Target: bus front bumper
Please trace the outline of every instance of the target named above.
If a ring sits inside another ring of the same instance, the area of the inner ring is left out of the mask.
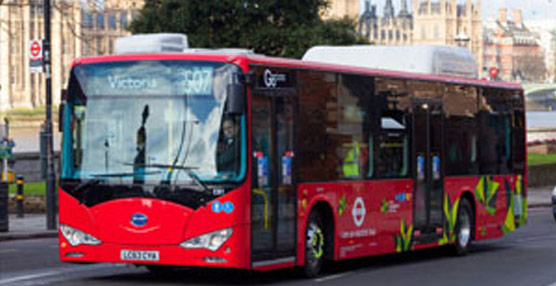
[[[164,245],[151,245],[108,243],[101,243],[97,245],[83,245],[72,246],[65,238],[62,234],[59,234],[59,251],[61,261],[67,262],[88,263],[126,263],[138,265],[150,264],[184,266],[215,267],[240,268],[245,269],[250,268],[250,251],[248,242],[243,240],[239,235],[233,235],[218,249],[214,251],[207,249],[200,248],[196,249],[188,249],[181,246],[172,244]],[[248,225],[235,227],[236,234],[248,231]]]

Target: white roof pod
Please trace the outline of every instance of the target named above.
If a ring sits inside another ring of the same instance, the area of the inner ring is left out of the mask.
[[[478,78],[477,64],[473,55],[468,49],[460,47],[442,46],[379,46],[361,45],[359,46],[316,46],[308,50],[303,57],[302,60],[334,64],[338,64],[377,69],[417,73],[470,78]]]
[[[115,43],[115,54],[157,53],[182,53],[184,50],[189,48],[187,36],[183,34],[162,33],[158,34],[140,34],[118,38]]]

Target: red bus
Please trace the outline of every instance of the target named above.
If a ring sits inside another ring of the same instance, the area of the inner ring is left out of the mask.
[[[317,275],[325,261],[417,250],[451,244],[457,254],[466,254],[472,242],[500,237],[525,224],[527,216],[524,99],[520,85],[453,77],[389,71],[216,51],[192,51],[176,53],[138,53],[81,58],[74,61],[63,110],[63,158],[59,193],[60,259],[67,262],[112,262],[144,265],[154,272],[168,266],[198,266],[265,270],[302,266],[310,277]]]

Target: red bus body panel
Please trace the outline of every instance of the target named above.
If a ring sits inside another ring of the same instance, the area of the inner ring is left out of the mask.
[[[61,189],[59,193],[60,211],[60,223],[79,229],[101,240],[102,244],[93,246],[83,245],[72,247],[60,233],[60,260],[65,261],[102,262],[122,262],[133,263],[133,261],[122,261],[120,257],[120,250],[124,249],[135,250],[160,250],[160,259],[159,263],[163,264],[246,268],[250,268],[250,234],[249,223],[250,215],[249,208],[243,207],[248,199],[249,191],[245,188],[240,188],[229,193],[195,210],[169,202],[156,199],[144,198],[119,199],[100,204],[89,209]],[[202,234],[233,226],[233,235],[216,251],[201,249],[186,249],[179,246],[180,243]],[[230,201],[236,206],[230,215],[224,212],[214,213],[211,209],[211,204],[217,201],[222,202]],[[131,215],[139,212],[145,214],[149,220],[148,227],[135,227],[130,222]],[[204,261],[205,257],[217,257],[225,259],[227,263],[217,263],[211,264]],[[83,253],[82,257],[67,256],[71,253]],[[136,261],[141,264],[149,263]]]
[[[60,223],[68,225],[90,234],[101,240],[102,244],[94,246],[84,245],[72,247],[60,233],[60,259],[69,262],[133,262],[120,260],[121,249],[160,251],[160,264],[241,268],[260,270],[270,270],[304,264],[305,240],[305,228],[309,211],[318,204],[324,204],[332,210],[334,229],[334,259],[338,260],[373,255],[406,251],[399,244],[402,235],[413,237],[420,235],[412,231],[414,202],[414,179],[408,179],[323,183],[298,183],[297,188],[297,261],[252,268],[251,263],[251,164],[248,163],[246,179],[240,187],[215,200],[220,202],[231,201],[236,206],[234,212],[230,214],[212,212],[210,206],[214,201],[195,210],[173,203],[155,199],[135,198],[114,200],[88,208],[60,189],[59,193]],[[520,226],[524,222],[507,222],[510,202],[517,193],[518,183],[522,184],[522,193],[526,195],[527,176],[510,175],[446,177],[444,183],[444,195],[450,208],[465,195],[473,197],[475,216],[475,240],[496,238]],[[522,89],[518,84],[498,83],[468,79],[376,70],[257,56],[206,55],[200,54],[143,54],[139,55],[116,55],[75,59],[74,65],[119,61],[144,60],[187,60],[220,61],[236,64],[247,73],[250,65],[257,65],[364,74],[370,75],[465,84],[512,89]],[[216,251],[201,249],[185,249],[178,244],[198,235],[233,226],[233,235]],[[497,187],[496,196],[489,202],[495,211],[488,207],[477,197],[480,180]],[[128,222],[135,212],[142,212],[149,217],[149,227],[145,229],[134,227]],[[445,244],[440,241],[435,243],[412,245],[409,250],[427,248]],[[251,154],[251,122],[247,119],[248,149],[247,154]],[[225,263],[206,263],[205,257],[217,257],[225,259]],[[363,201],[364,209],[355,206],[358,200]],[[72,253],[83,253],[82,257],[67,256]],[[142,265],[150,262],[135,262]],[[251,102],[247,100],[249,111]]]

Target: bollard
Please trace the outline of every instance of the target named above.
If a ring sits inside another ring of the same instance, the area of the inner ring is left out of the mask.
[[[24,216],[24,210],[23,206],[24,198],[23,191],[24,183],[24,179],[22,176],[18,176],[16,181],[17,187],[17,194],[16,198],[17,204],[17,217],[19,218],[23,218]]]
[[[8,183],[0,182],[0,232],[6,232],[9,230],[8,211]]]

